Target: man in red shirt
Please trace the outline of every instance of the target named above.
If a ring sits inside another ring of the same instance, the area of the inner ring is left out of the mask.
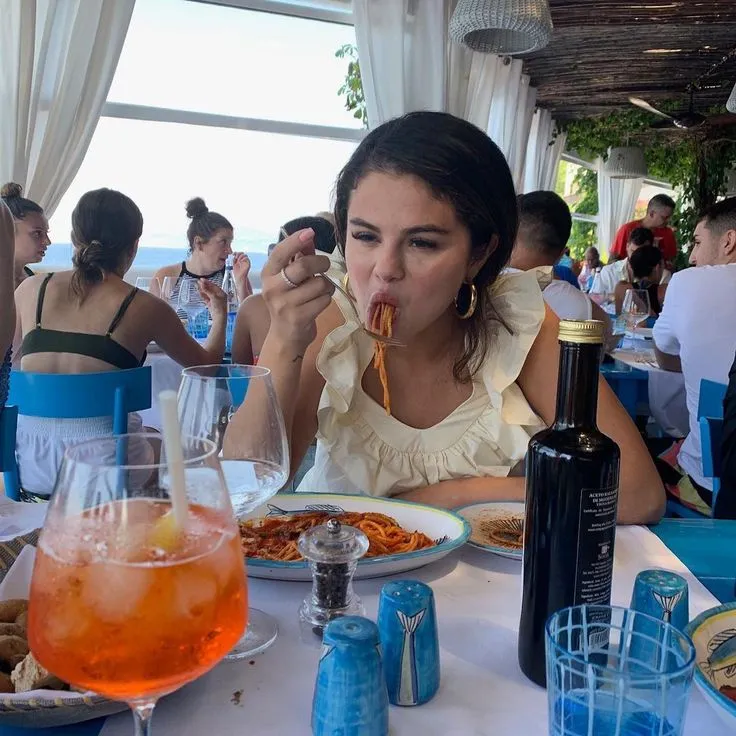
[[[654,234],[654,245],[661,249],[666,268],[671,269],[677,254],[677,245],[674,232],[667,224],[674,211],[675,203],[668,195],[658,194],[649,201],[646,216],[642,219],[629,222],[621,226],[618,231],[610,251],[611,258],[616,259],[625,258],[627,254],[627,245],[629,241],[631,232],[636,228],[641,227],[649,228]]]

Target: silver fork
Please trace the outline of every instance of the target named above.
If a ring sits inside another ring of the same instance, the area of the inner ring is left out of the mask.
[[[355,316],[363,331],[373,339],[391,346],[398,347],[405,347],[405,344],[395,338],[383,335],[368,328],[363,322],[359,314],[354,301],[354,297],[335,280],[325,273],[318,274],[333,285],[339,292],[345,296],[353,310]]]

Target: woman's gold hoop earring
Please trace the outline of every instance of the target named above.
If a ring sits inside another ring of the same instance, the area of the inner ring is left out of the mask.
[[[469,287],[470,291],[470,300],[467,309],[464,313],[459,312],[458,303],[463,288],[462,286],[455,299],[455,304],[457,315],[461,320],[466,320],[473,316],[476,310],[477,304],[477,289],[474,283],[464,284],[463,287]]]
[[[346,272],[342,280],[342,285],[344,290],[349,293],[349,274],[347,273]]]

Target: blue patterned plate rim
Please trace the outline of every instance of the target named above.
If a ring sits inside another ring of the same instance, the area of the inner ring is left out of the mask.
[[[278,504],[279,499],[288,498],[292,499],[307,496],[317,497],[326,503],[340,499],[359,500],[369,503],[400,505],[447,517],[461,525],[462,531],[459,536],[435,546],[416,551],[361,559],[358,563],[361,567],[430,556],[440,551],[449,552],[465,544],[471,535],[471,527],[468,522],[454,511],[439,508],[415,502],[389,498],[346,494],[336,494],[301,492],[295,493],[279,493],[271,499],[274,504]],[[305,561],[288,562],[248,557],[247,561],[248,567],[257,567],[291,569],[308,567],[309,563]]]
[[[523,549],[516,550],[501,546],[488,544],[476,541],[470,538],[468,544],[479,549],[503,556],[507,558],[521,560],[523,556]],[[462,512],[472,508],[479,508],[483,507],[490,508],[512,504],[522,506],[522,512],[525,505],[523,501],[510,500],[487,501],[479,501],[452,508],[454,512],[462,516]],[[471,527],[471,536],[472,534],[472,525]]]
[[[716,689],[712,682],[703,674],[696,659],[694,676],[699,685],[707,690],[716,702],[721,706],[731,715],[736,717],[736,703]],[[685,632],[694,643],[695,636],[699,628],[710,619],[717,615],[730,612],[736,612],[736,601],[711,608],[701,613],[689,623],[685,628]]]

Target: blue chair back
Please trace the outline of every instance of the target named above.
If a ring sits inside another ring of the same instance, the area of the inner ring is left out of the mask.
[[[700,385],[698,407],[698,419],[705,417],[719,418],[723,419],[723,406],[727,385],[705,379],[702,379]]]
[[[16,406],[7,405],[4,407],[0,408],[0,471],[5,472],[11,470],[15,464],[15,442],[18,410]]]
[[[701,460],[704,477],[713,479],[712,502],[711,508],[715,508],[715,503],[720,487],[721,445],[723,426],[723,403],[727,385],[704,379],[700,383],[698,407],[698,420],[701,444]],[[674,515],[686,518],[702,518],[701,514],[686,507],[674,500],[670,500],[667,505],[668,513]]]
[[[22,415],[55,419],[84,418],[112,416],[114,435],[127,433],[128,413],[150,408],[152,401],[152,372],[149,366],[125,370],[116,370],[96,373],[70,374],[35,373],[23,371],[11,371],[8,405],[16,407],[17,415]],[[17,501],[20,493],[19,477],[14,455],[15,435],[13,430],[13,462],[10,468],[3,467],[6,494]]]

